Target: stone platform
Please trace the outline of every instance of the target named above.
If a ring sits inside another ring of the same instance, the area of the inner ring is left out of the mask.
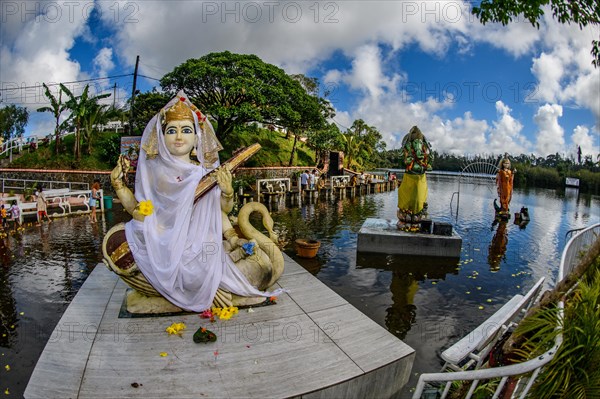
[[[397,220],[368,218],[363,224],[358,234],[357,251],[360,252],[383,253],[391,255],[408,255],[442,257],[460,257],[460,253],[462,244],[462,238],[453,230],[451,236],[407,232],[399,230],[396,225]]]
[[[412,349],[355,308],[285,255],[285,273],[276,284],[291,291],[279,297],[276,305],[253,308],[253,313],[243,309],[229,320],[212,323],[193,314],[158,317],[118,318],[127,286],[103,265],[98,265],[85,282],[57,325],[36,365],[25,392],[25,398],[211,398],[315,398],[350,397],[373,398],[389,397],[400,391],[409,378],[415,354]],[[195,344],[191,336],[201,325],[218,334],[217,343]],[[184,322],[187,327],[181,337],[167,334],[164,329],[175,322]]]

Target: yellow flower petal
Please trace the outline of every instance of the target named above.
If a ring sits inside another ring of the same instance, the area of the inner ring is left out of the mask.
[[[467,290],[466,294],[470,294],[472,292],[468,291]]]
[[[168,353],[166,352],[160,352],[160,356],[163,357],[167,357],[168,355]]]
[[[6,395],[9,395],[10,393],[9,389],[7,387],[4,392]]]
[[[490,303],[492,302],[492,299],[487,299],[487,302]]]
[[[484,309],[484,306],[479,306],[480,311],[481,310]]]
[[[432,281],[432,285],[436,285],[437,283],[438,282]]]
[[[5,366],[6,371],[10,371],[10,367],[8,364],[6,365]]]

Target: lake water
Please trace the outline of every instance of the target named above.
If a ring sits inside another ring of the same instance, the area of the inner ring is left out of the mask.
[[[357,234],[365,219],[371,217],[395,219],[397,191],[340,200],[324,200],[293,207],[272,205],[276,228],[284,233],[290,243],[285,249],[294,259],[349,302],[416,350],[413,377],[400,397],[409,397],[410,386],[416,383],[416,373],[440,370],[439,353],[488,317],[513,295],[524,292],[540,277],[545,276],[548,285],[554,285],[561,253],[569,230],[600,222],[600,197],[581,195],[575,190],[560,192],[541,189],[515,190],[511,205],[513,212],[527,206],[532,220],[524,227],[512,222],[493,224],[494,214],[492,202],[496,192],[490,184],[461,186],[458,213],[456,209],[458,185],[454,178],[429,176],[429,213],[434,222],[450,222],[464,241],[460,258],[446,259],[376,255],[356,253]],[[0,393],[8,389],[9,397],[21,397],[36,362],[60,317],[88,275],[101,260],[100,248],[105,232],[117,222],[129,220],[129,216],[117,205],[94,224],[83,216],[56,219],[52,224],[40,227],[28,226],[23,234],[0,239]],[[316,259],[303,259],[295,256],[291,243],[298,237],[319,239],[322,244]]]

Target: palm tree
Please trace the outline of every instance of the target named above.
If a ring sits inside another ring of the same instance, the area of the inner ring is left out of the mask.
[[[109,106],[106,104],[91,103],[88,112],[84,117],[82,124],[83,126],[83,135],[86,142],[87,140],[87,149],[86,151],[89,156],[92,152],[92,142],[94,134],[97,130],[94,126],[105,121],[107,113],[106,111]]]
[[[59,88],[58,99],[51,93],[47,85],[43,82],[43,86],[45,90],[45,95],[50,102],[50,106],[42,107],[37,109],[38,112],[51,112],[56,119],[55,132],[55,147],[56,155],[59,155],[60,134],[69,121],[68,119],[60,123],[60,117],[63,111],[65,111],[67,108],[66,104],[62,103],[62,88]]]
[[[345,166],[349,169],[351,168],[353,159],[354,159],[359,155],[361,148],[363,144],[361,136],[355,134],[351,131],[346,131],[342,135],[344,146],[344,152],[346,156],[347,165]]]
[[[67,108],[72,112],[71,116],[75,122],[75,134],[74,155],[77,161],[81,159],[81,127],[85,117],[97,106],[98,100],[109,97],[112,94],[101,94],[93,97],[89,97],[89,85],[86,85],[81,95],[76,97],[68,88],[61,83],[60,86],[63,91],[69,96],[69,100],[66,103]]]

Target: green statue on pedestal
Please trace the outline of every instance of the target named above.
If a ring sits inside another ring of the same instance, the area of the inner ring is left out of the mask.
[[[427,200],[428,190],[425,172],[432,170],[431,164],[433,160],[431,152],[431,146],[417,126],[413,126],[407,135],[403,138],[402,145],[402,157],[401,161],[406,170],[398,191],[398,228],[402,230],[415,232],[420,230],[420,222],[427,217]]]

